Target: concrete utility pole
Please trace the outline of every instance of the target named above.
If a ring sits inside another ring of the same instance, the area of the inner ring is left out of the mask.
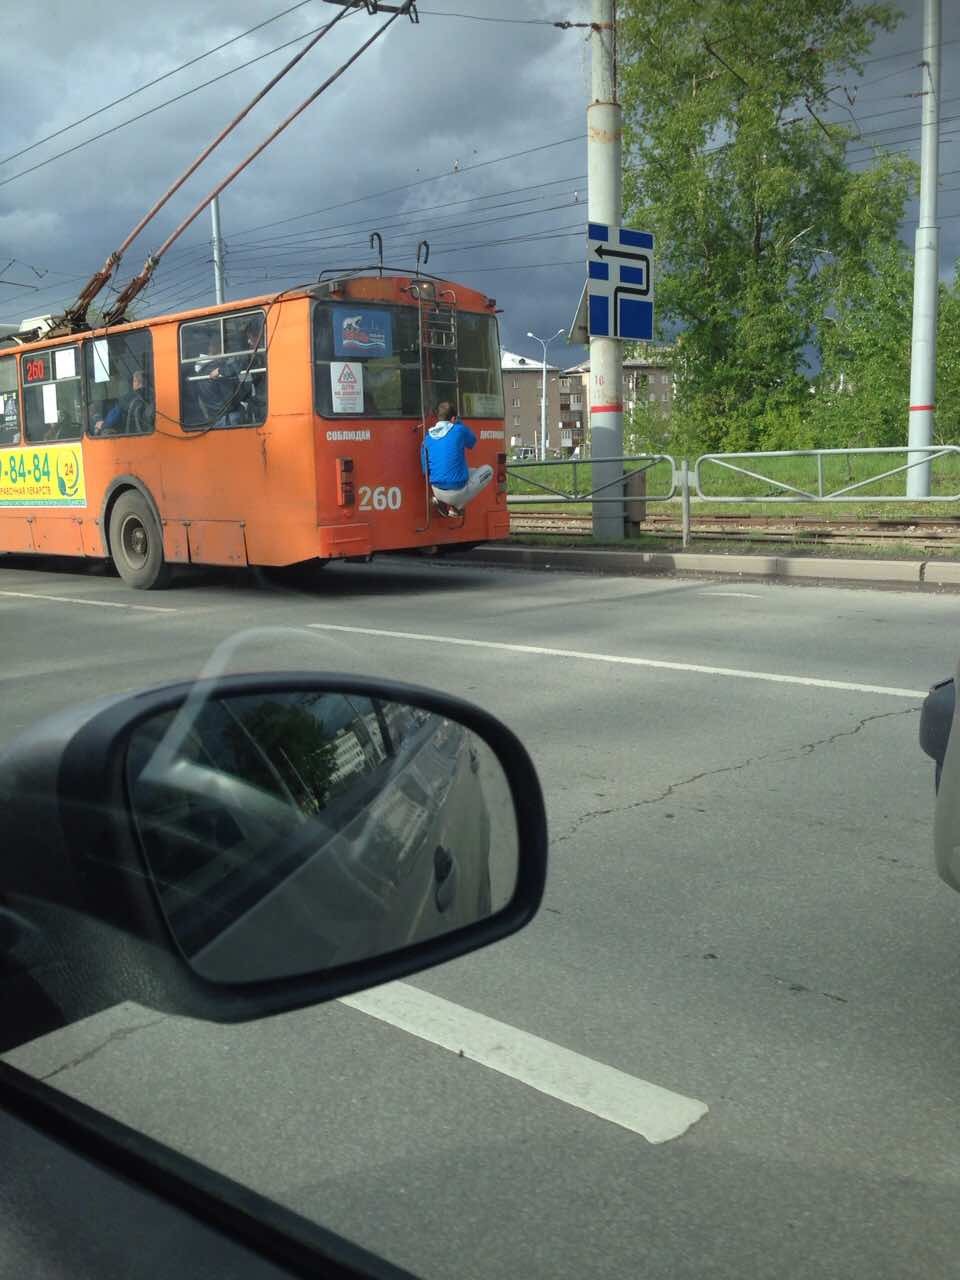
[[[622,210],[621,145],[622,133],[621,111],[616,92],[616,0],[592,0],[592,99],[587,112],[588,140],[588,218],[590,222],[620,227]],[[589,401],[593,488],[608,484],[600,496],[606,498],[622,496],[623,488],[614,482],[623,474],[623,421],[622,354],[620,341],[607,337],[590,337]],[[624,502],[593,502],[593,533],[604,538],[621,539],[624,533]]]
[[[929,446],[933,440],[935,404],[939,260],[939,230],[937,224],[937,194],[939,159],[941,0],[924,0],[924,29],[922,75],[921,177],[919,218],[915,241],[914,287],[908,443],[912,446]],[[907,497],[923,497],[930,495],[930,462],[926,461],[907,471]]]
[[[546,458],[547,446],[547,346],[566,331],[561,328],[558,332],[548,339],[543,339],[528,331],[527,337],[541,343],[543,351],[541,399],[540,452],[541,461]]]
[[[215,295],[216,304],[222,304],[225,300],[224,277],[223,250],[220,221],[219,196],[215,196],[211,202],[212,236]]]

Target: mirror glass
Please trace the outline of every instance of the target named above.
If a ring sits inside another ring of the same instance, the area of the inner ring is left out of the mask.
[[[518,838],[509,784],[497,757],[485,742],[460,724],[418,707],[314,689],[217,697],[191,695],[182,707],[138,726],[127,751],[128,790],[137,831],[169,928],[195,972],[214,982],[245,983],[310,973],[397,952],[415,943],[460,929],[497,913],[514,897],[518,867]]]

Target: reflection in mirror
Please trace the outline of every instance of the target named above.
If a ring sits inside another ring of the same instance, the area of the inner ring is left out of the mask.
[[[128,749],[127,775],[134,820],[166,920],[179,947],[197,974],[216,982],[243,983],[300,975],[386,955],[487,918],[507,905],[515,893],[519,854],[513,802],[502,766],[486,743],[462,725],[417,707],[313,689],[195,699],[138,726]]]

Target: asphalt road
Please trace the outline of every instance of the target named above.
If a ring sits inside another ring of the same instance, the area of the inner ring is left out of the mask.
[[[956,596],[512,572],[410,561],[331,569],[311,595],[259,587],[247,577],[207,573],[163,594],[133,594],[114,578],[10,564],[0,570],[0,738],[69,701],[203,670],[301,666],[390,676],[458,692],[502,716],[529,745],[545,787],[553,842],[545,909],[522,935],[411,981],[416,992],[535,1037],[594,1063],[598,1092],[613,1089],[607,1067],[707,1107],[680,1135],[657,1142],[581,1106],[342,1002],[242,1027],[209,1027],[126,1005],[14,1051],[11,1060],[428,1277],[882,1278],[955,1277],[960,1269],[960,897],[941,886],[932,869],[932,768],[917,748],[919,691],[952,670],[958,653]]]

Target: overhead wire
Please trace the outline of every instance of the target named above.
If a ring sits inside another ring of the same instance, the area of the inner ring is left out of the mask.
[[[455,208],[465,205],[530,191],[544,190],[568,182],[586,181],[587,174],[578,174],[548,181],[486,194],[472,196],[454,201],[444,201],[438,204],[413,207],[396,214],[392,220],[366,215],[370,219],[367,230],[389,229],[400,221],[405,221],[433,212]],[[355,222],[341,222],[290,232],[256,241],[242,240],[237,232],[230,236],[231,243],[241,247],[249,243],[265,244],[291,240],[300,240],[303,236],[355,226]],[[515,204],[527,203],[535,199],[551,198],[554,193],[538,197],[528,197],[527,200],[506,202],[497,207],[509,207]],[[209,246],[209,239],[199,243]],[[483,213],[488,210],[476,210]]]
[[[439,223],[425,224],[414,218],[405,219],[402,223],[389,229],[400,232],[413,228],[419,237],[427,236],[532,217],[539,217],[555,211],[581,206],[585,208],[584,202],[570,199],[561,203],[541,208],[448,224]],[[299,254],[329,247],[337,247],[337,241],[331,242],[328,236],[321,239],[313,238],[292,244],[275,246],[252,244],[243,246],[231,251],[231,256],[237,260],[242,255],[255,254],[259,256],[277,257],[295,253]],[[334,234],[348,234],[350,243],[355,242],[358,236],[367,239],[368,229],[357,228],[349,232],[345,230]],[[431,249],[434,242],[431,238]]]
[[[375,198],[413,189],[431,182],[449,180],[457,175],[524,157],[571,143],[584,141],[587,136],[584,131],[572,136],[471,164],[428,177],[388,188],[288,217],[246,228],[241,228],[231,233],[234,238],[250,231],[263,230],[301,220],[305,218],[353,206]]]
[[[298,0],[296,3],[179,65],[140,85],[134,89],[45,136],[0,159],[0,165],[8,163],[123,103],[239,41],[312,2],[312,0]]]
[[[209,192],[167,237],[161,246],[151,253],[139,275],[127,282],[110,311],[105,314],[108,323],[114,323],[122,316],[124,308],[143,289],[163,255],[204,209],[233,181],[295,120],[344,74],[390,27],[401,16],[402,10],[398,7],[385,22],[344,61],[305,99],[299,104],[224,178]],[[327,27],[328,31],[344,14],[358,11],[343,9]]]
[[[169,106],[181,101],[202,90],[285,49],[315,36],[331,24],[325,23],[304,33],[217,75],[171,98],[117,124],[101,131],[82,141],[14,174],[0,180],[0,187],[7,185],[58,160],[75,153],[89,145],[144,119]],[[344,9],[343,14],[332,20],[336,21],[342,16],[361,11]]]

